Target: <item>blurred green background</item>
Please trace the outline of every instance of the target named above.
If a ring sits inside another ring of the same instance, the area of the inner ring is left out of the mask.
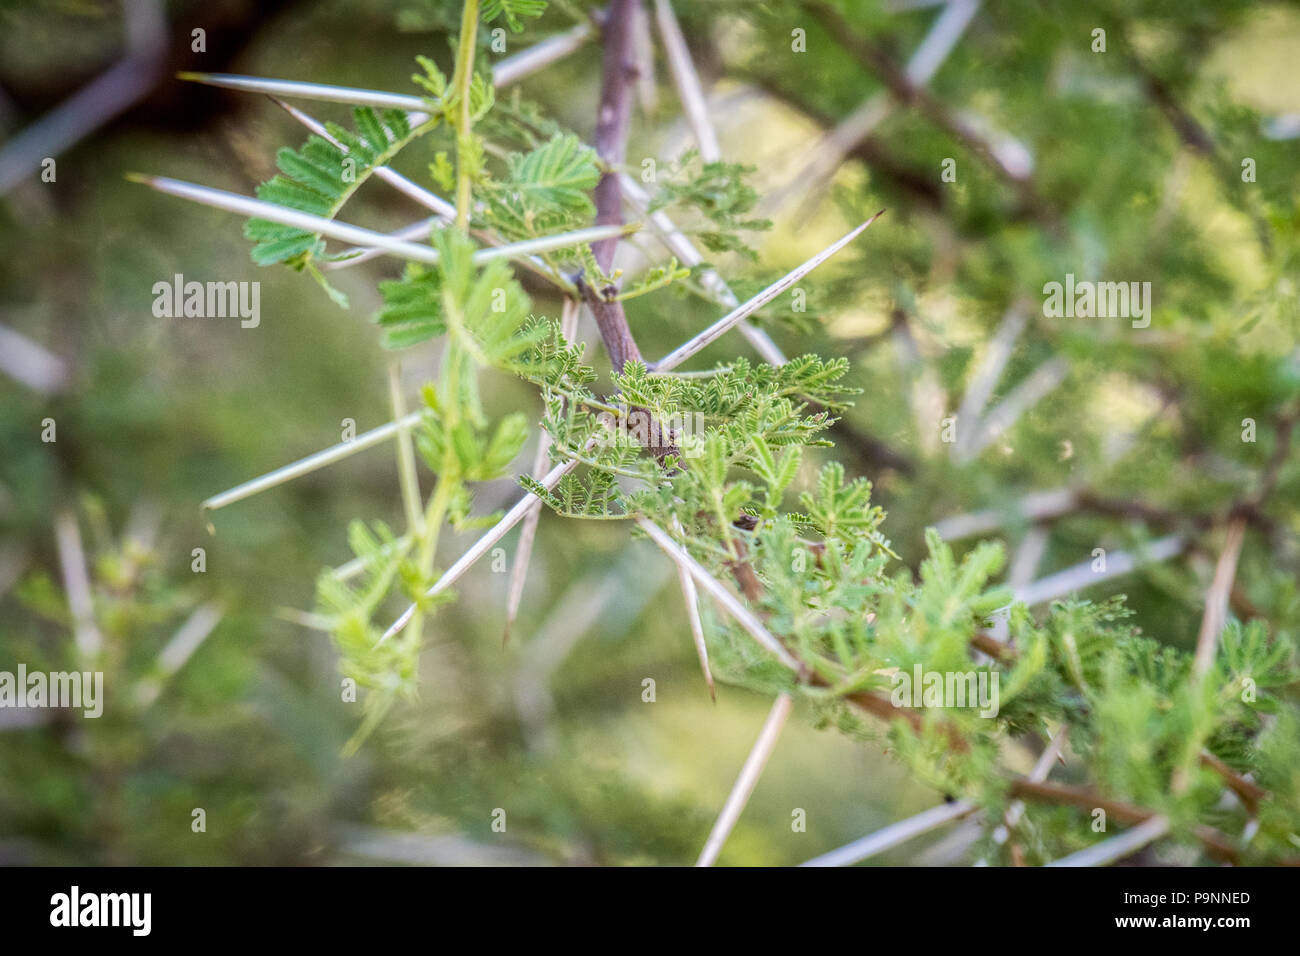
[[[238,218],[126,183],[127,170],[167,175],[247,194],[273,174],[275,148],[302,142],[302,129],[264,97],[219,93],[170,78],[184,67],[414,92],[408,79],[421,52],[446,65],[458,4],[404,0],[166,4],[165,51],[139,95],[59,151],[54,183],[32,166],[0,200],[0,323],[57,360],[46,379],[22,381],[15,339],[0,382],[0,669],[73,667],[76,657],[55,525],[74,521],[91,571],[110,690],[106,717],[21,724],[0,713],[0,862],[174,864],[498,863],[684,864],[694,860],[771,702],[724,684],[713,705],[698,672],[675,574],[659,552],[615,522],[576,524],[544,514],[519,626],[502,647],[507,576],[482,561],[430,627],[418,705],[399,708],[353,759],[338,754],[357,723],[357,707],[341,701],[333,648],[285,609],[310,609],[317,572],[347,559],[346,526],[353,517],[402,524],[393,448],[384,445],[213,514],[209,536],[200,500],[338,441],[346,418],[361,432],[389,421],[385,354],[370,319],[379,303],[374,283],[400,267],[384,257],[334,276],[353,308],[341,312],[307,277],[252,264]],[[1296,140],[1260,132],[1300,112],[1300,14],[1292,4],[988,4],[932,83],[939,99],[968,106],[1028,145],[1044,219],[913,109],[897,109],[825,185],[783,193],[809,144],[882,86],[799,4],[677,4],[710,92],[725,157],[753,163],[776,228],[755,238],[760,260],[718,258],[722,273],[746,291],[792,267],[881,205],[890,214],[807,287],[809,312],[774,305],[764,320],[786,352],[849,356],[863,394],[836,438],[850,471],[873,478],[889,536],[906,564],[919,559],[923,528],[942,518],[1075,482],[1186,512],[1212,511],[1268,456],[1277,367],[1296,348]],[[1093,262],[1157,286],[1155,337],[1098,350],[1098,332],[1036,321],[1015,347],[998,395],[1055,353],[1070,358],[1070,376],[975,462],[954,464],[916,420],[918,387],[953,409],[1010,302]],[[879,750],[796,714],[722,857],[723,864],[796,864],[936,802]],[[0,156],[32,124],[123,58],[126,24],[148,31],[145,5],[86,2],[0,3]],[[1089,31],[1098,18],[1120,22],[1197,115],[1209,118],[1224,155],[1257,157],[1258,199],[1240,200],[1178,140],[1118,52],[1102,68],[1089,61]],[[1144,630],[1186,648],[1194,641],[1209,560],[1192,556],[1090,589],[1089,597],[1126,592]],[[154,282],[186,279],[261,281],[261,324],[152,316]],[[598,91],[599,48],[594,43],[520,85],[547,113],[589,138]],[[628,166],[649,156],[666,165],[691,142],[661,56],[634,120]],[[1049,573],[1160,532],[1126,519],[1082,513],[1054,525],[1039,567]],[[717,316],[717,309],[670,292],[633,301],[628,316],[646,354],[660,355]],[[856,27],[906,59],[935,16],[900,3],[837,4]],[[1251,602],[1282,628],[1300,621],[1293,570],[1248,547],[1241,575]],[[219,609],[220,621],[151,704],[138,697],[162,649],[198,607]],[[366,227],[395,230],[421,214],[375,183],[344,218]],[[507,52],[572,26],[587,5],[556,3]],[[874,862],[909,863],[966,859],[934,840],[911,843]],[[497,409],[540,410],[535,392],[503,378],[487,390]],[[409,393],[435,373],[437,345],[402,355]],[[396,166],[423,183],[430,154],[418,144]],[[1245,416],[1261,421],[1261,445],[1234,447]],[[1169,390],[1186,396],[1179,425],[1158,414]],[[513,483],[481,489],[484,509],[513,500]],[[788,53],[791,25],[808,30],[811,53]],[[907,315],[919,366],[899,343],[899,311]],[[1267,251],[1255,242],[1251,203],[1274,237]],[[745,351],[734,336],[709,349],[707,361]],[[941,182],[939,160],[958,156],[958,183]],[[1189,434],[1213,451],[1211,465],[1187,453]],[[444,538],[444,565],[473,539]],[[207,52],[188,49],[192,28],[207,29]],[[1127,434],[1142,442],[1140,455],[1111,445]],[[1012,519],[1002,532],[1014,547],[1026,528]],[[494,809],[507,810],[507,833],[491,831]],[[585,315],[581,332],[596,355],[599,340]],[[794,809],[807,810],[807,832],[791,830]],[[656,702],[641,701],[645,677],[656,680]],[[57,441],[41,441],[43,419],[55,420]],[[206,549],[206,572],[191,571],[196,547]],[[206,832],[192,830],[193,809],[206,811]]]

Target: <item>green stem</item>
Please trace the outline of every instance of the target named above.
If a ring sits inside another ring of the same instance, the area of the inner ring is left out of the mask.
[[[425,514],[427,533],[420,545],[419,559],[421,568],[432,569],[442,524],[445,519],[452,500],[460,482],[453,470],[445,470],[438,478],[436,488]]]
[[[470,92],[472,82],[478,18],[478,0],[466,0],[462,13],[461,31],[455,71],[453,78],[453,95],[457,97],[459,116],[457,132],[457,156],[456,227],[464,232],[468,230],[469,216],[472,199],[471,182],[467,161],[467,154],[472,131]]]
[[[463,8],[459,44],[451,91],[457,105],[457,151],[456,228],[467,235],[472,201],[472,181],[467,160],[472,141],[472,114],[470,98],[479,10],[479,0],[466,0]],[[425,577],[431,578],[441,527],[460,484],[459,464],[450,446],[443,456],[434,492],[422,517],[422,533],[417,536],[417,565]],[[443,369],[444,385],[438,412],[449,440],[459,418],[459,379],[463,345],[455,334],[447,338]],[[424,613],[416,611],[407,630],[407,640],[418,642],[421,638]]]
[[[440,531],[452,499],[459,484],[459,479],[452,470],[444,470],[438,477],[435,489],[422,519],[427,533],[419,540],[418,565],[426,577],[431,577]],[[404,639],[418,645],[422,637],[424,611],[416,610],[406,631]]]

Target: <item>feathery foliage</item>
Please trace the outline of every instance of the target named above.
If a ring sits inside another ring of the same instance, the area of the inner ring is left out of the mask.
[[[728,682],[805,699],[823,724],[886,741],[892,754],[940,792],[975,800],[993,826],[978,851],[993,862],[1046,862],[1098,841],[1076,812],[1034,804],[1010,842],[992,835],[1025,781],[1006,767],[1008,749],[1068,731],[1082,785],[1102,802],[1169,818],[1174,839],[1209,857],[1226,852],[1215,832],[1242,834],[1226,851],[1238,862],[1294,859],[1299,808],[1295,656],[1288,627],[1230,620],[1215,633],[1207,668],[1184,650],[1144,635],[1123,598],[1053,600],[1038,614],[999,580],[1007,563],[1002,545],[985,541],[961,552],[934,530],[906,529],[924,548],[910,567],[888,536],[872,483],[826,455],[855,411],[847,359],[806,354],[774,366],[734,357],[707,370],[667,373],[634,359],[603,381],[583,349],[537,308],[514,273],[524,267],[570,299],[593,286],[608,307],[675,287],[702,294],[705,268],[660,262],[626,287],[598,267],[590,245],[475,265],[475,250],[580,229],[598,217],[592,193],[609,169],[578,137],[517,94],[499,102],[482,65],[469,67],[478,23],[470,4],[453,77],[423,57],[416,78],[431,118],[414,130],[401,112],[357,108],[354,133],[338,127],[278,156],[281,173],[258,192],[267,201],[333,219],[367,177],[421,135],[436,131],[428,179],[458,202],[457,222],[432,234],[438,260],[383,282],[377,324],[389,350],[439,343],[439,376],[427,386],[414,444],[434,483],[400,538],[381,524],[353,524],[348,539],[362,569],[353,584],[327,569],[317,581],[318,612],[340,652],[342,672],[368,691],[357,744],[399,700],[412,698],[425,623],[451,594],[437,585],[439,528],[484,525],[498,516],[474,514],[472,485],[512,474],[531,429],[523,411],[490,417],[482,388],[486,375],[511,375],[537,388],[551,460],[578,465],[551,488],[525,474],[517,482],[564,520],[651,520],[754,616],[703,606],[711,667]],[[1102,139],[1118,108],[1086,86],[1111,82],[1033,50],[1019,69],[1037,79],[1052,75],[1077,108],[1051,128],[1021,130],[1040,144],[1041,173],[1020,172],[982,138],[984,128],[915,88],[907,70],[888,69],[889,51],[845,35],[843,5],[782,1],[736,10],[762,40],[747,68],[763,80],[763,48],[785,38],[794,14],[813,16],[820,47],[798,92],[811,114],[844,115],[859,105],[820,74],[861,60],[906,107],[891,128],[903,159],[879,163],[885,189],[950,204],[951,232],[931,241],[901,228],[888,252],[855,264],[852,282],[880,289],[892,339],[901,342],[902,373],[867,356],[879,429],[901,435],[938,425],[924,416],[971,398],[958,455],[915,444],[935,461],[928,478],[908,491],[926,507],[969,479],[994,498],[1013,480],[1063,481],[1061,463],[1079,454],[1120,497],[1077,496],[1079,522],[1136,514],[1188,534],[1238,521],[1276,536],[1295,519],[1266,516],[1266,498],[1293,500],[1298,481],[1287,455],[1295,411],[1275,416],[1272,460],[1247,447],[1220,409],[1295,409],[1300,393],[1293,343],[1296,215],[1287,183],[1225,202],[1259,238],[1254,268],[1273,285],[1230,302],[1221,264],[1206,243],[1119,240],[1115,217],[1143,237],[1152,202],[1183,240],[1194,226],[1166,195],[1169,163],[1059,152],[1074,134]],[[1157,309],[1157,322],[1189,321],[1188,343],[1163,350],[1121,331],[1037,321],[1025,349],[987,356],[955,346],[936,358],[919,313],[943,294],[931,288],[933,260],[950,256],[935,273],[959,285],[980,316],[1019,307],[1024,276],[1054,276],[1120,262],[1188,276]],[[746,237],[769,228],[744,164],[703,162],[690,150],[660,176],[649,212],[670,212],[709,253],[757,259]],[[1070,425],[1067,454],[1032,420],[1015,430],[1025,460],[1011,458],[1015,403],[1047,379],[1082,390],[1102,366],[1125,388],[1147,383],[1163,403],[1145,427],[1157,451],[1116,450],[1074,397],[1042,399]],[[253,219],[254,260],[312,270],[327,255],[321,236]],[[956,147],[979,172],[939,199],[922,170]],[[547,8],[536,0],[487,0],[480,19],[518,31]],[[1235,171],[1196,138],[1194,121],[1176,118],[1175,133],[1206,159],[1218,184],[1236,190]],[[1230,150],[1254,147],[1247,116],[1206,105]],[[995,687],[994,699],[954,705],[923,674]],[[1293,584],[1261,572],[1282,623],[1297,624]],[[1166,114],[1177,112],[1144,63],[1132,65]],[[1241,795],[1244,772],[1269,793],[1257,806]],[[1013,116],[1025,91],[984,105]],[[1157,485],[1168,508],[1130,505]],[[1041,31],[1057,30],[1026,4],[1012,5]],[[972,478],[961,455],[986,456],[984,474]],[[418,492],[417,475],[403,473],[403,491]],[[754,638],[759,626],[784,653]],[[839,196],[849,210],[867,197]]]

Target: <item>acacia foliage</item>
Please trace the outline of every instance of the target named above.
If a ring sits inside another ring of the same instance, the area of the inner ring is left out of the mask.
[[[1069,730],[1084,780],[1098,795],[1168,816],[1175,838],[1193,843],[1204,826],[1239,835],[1238,857],[1270,863],[1293,856],[1300,797],[1293,644],[1294,548],[1253,587],[1275,621],[1229,622],[1207,671],[1198,674],[1186,652],[1143,635],[1122,601],[1062,600],[1035,614],[998,584],[1004,553],[990,542],[960,555],[931,531],[915,575],[898,560],[868,482],[825,453],[837,415],[853,415],[894,436],[939,425],[925,420],[903,427],[912,382],[872,375],[872,405],[855,413],[849,363],[808,354],[776,367],[733,358],[690,378],[633,361],[601,385],[595,366],[534,303],[503,261],[475,264],[476,243],[524,240],[591,224],[599,161],[577,136],[519,99],[499,104],[482,72],[458,87],[426,59],[417,81],[429,100],[429,130],[451,138],[429,161],[429,181],[446,192],[469,182],[468,231],[435,231],[439,261],[385,282],[378,322],[392,350],[443,340],[443,374],[427,388],[417,445],[437,479],[428,514],[462,527],[494,517],[474,514],[471,486],[506,472],[528,434],[518,412],[490,421],[481,399],[480,376],[510,373],[539,388],[554,460],[581,464],[553,490],[524,475],[519,481],[567,520],[653,519],[718,579],[733,582],[799,666],[785,668],[733,621],[711,613],[710,646],[719,673],[737,684],[807,696],[826,719],[853,733],[876,732],[857,703],[884,695],[898,671],[997,671],[1002,695],[996,718],[932,708],[887,722],[891,750],[942,792],[974,798],[1002,820],[1012,792],[1002,759],[1007,739]],[[1285,169],[1252,116],[1212,95],[1195,104],[1210,132],[1189,124],[1178,98],[1193,90],[1184,52],[1237,20],[1230,5],[1213,5],[1188,22],[1155,5],[1134,24],[1118,6],[1051,16],[1022,3],[990,16],[1020,17],[1040,43],[1004,44],[977,35],[948,73],[1015,77],[978,105],[1036,147],[1033,176],[1007,178],[943,113],[964,94],[957,79],[939,80],[926,110],[904,111],[884,129],[897,153],[879,189],[937,206],[960,252],[939,270],[937,240],[905,219],[889,234],[899,242],[839,282],[887,288],[892,310],[916,327],[944,281],[989,325],[1047,279],[1109,267],[1164,277],[1154,336],[1035,320],[1007,375],[1023,383],[1043,362],[1065,360],[1065,394],[1095,393],[1099,370],[1167,398],[1135,443],[1115,454],[1084,403],[1056,395],[1017,432],[1021,456],[963,462],[914,440],[926,468],[912,495],[990,499],[1011,485],[1058,478],[1062,433],[1089,483],[1141,497],[1179,528],[1218,527],[1246,502],[1273,539],[1295,528],[1296,472],[1284,455],[1296,390],[1294,285],[1282,280],[1297,258],[1294,177],[1273,176],[1259,190],[1239,190],[1227,158],[1246,150]],[[379,525],[350,534],[365,574],[352,586],[323,571],[319,608],[342,654],[344,670],[370,691],[366,729],[414,685],[423,632],[415,625],[391,641],[380,637],[394,595],[432,614],[427,592],[436,577],[413,530],[401,538]],[[880,54],[835,33],[839,15],[868,35],[893,29],[878,5],[777,2],[754,10],[723,4],[723,16],[745,15],[757,35],[751,59],[732,65],[769,84],[763,51],[788,45],[790,23],[805,24],[824,55],[809,60],[811,75],[859,75],[863,61],[889,79]],[[743,234],[763,229],[743,167],[710,163],[663,189],[651,208],[702,215],[695,236],[713,253],[750,250]],[[1156,205],[1174,163],[1187,148],[1204,155],[1217,201],[1237,215],[1261,278],[1253,287],[1231,280],[1213,240],[1198,234],[1192,208]],[[334,173],[344,153],[318,139],[279,158],[284,175],[264,188],[264,198],[332,217],[352,193]],[[530,258],[526,267],[569,294],[575,269],[625,299],[677,287],[702,294],[701,271],[665,266],[634,285],[601,273],[588,246]],[[1018,836],[1018,851],[1040,862],[1096,841],[1078,814],[1031,810]],[[691,442],[656,449],[609,434],[608,419],[632,408],[704,423]],[[395,117],[357,114],[358,133],[332,132],[371,167],[411,139]],[[318,238],[250,224],[258,261],[304,265],[322,253]],[[875,90],[867,84],[806,82],[780,94],[820,113],[845,112]],[[938,379],[941,399],[954,406],[980,367],[970,351],[919,359]],[[962,148],[960,188],[935,196],[906,174]],[[1224,775],[1205,763],[1209,753],[1269,791],[1258,809],[1224,800]],[[1271,421],[1276,463],[1237,438],[1239,409]],[[1013,653],[984,660],[971,647],[1000,612]],[[1094,19],[1111,31],[1116,57],[1081,65]],[[491,3],[482,12],[517,29],[543,5]],[[1146,126],[1153,108],[1176,117],[1158,141],[1107,134]],[[1028,96],[1050,77],[1067,111],[1027,111]],[[1125,41],[1139,26],[1173,38],[1145,49]],[[688,5],[686,15],[706,30],[717,11]],[[864,197],[840,195],[852,210]]]

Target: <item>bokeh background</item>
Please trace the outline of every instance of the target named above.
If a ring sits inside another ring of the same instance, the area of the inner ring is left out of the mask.
[[[342,312],[305,276],[252,264],[238,218],[150,192],[123,173],[153,172],[247,194],[273,174],[276,147],[301,143],[303,131],[271,102],[179,82],[177,69],[225,71],[409,92],[417,53],[448,63],[458,4],[410,0],[118,3],[0,3],[0,669],[77,666],[77,561],[88,567],[92,617],[104,643],[109,708],[98,722],[54,712],[0,712],[0,863],[257,864],[419,863],[682,864],[694,860],[771,702],[725,684],[713,704],[698,672],[675,574],[660,554],[617,523],[576,524],[544,515],[519,625],[502,647],[507,575],[480,563],[430,627],[419,703],[398,708],[354,758],[339,756],[359,717],[340,697],[335,655],[326,637],[300,625],[320,569],[346,561],[350,519],[401,521],[393,448],[384,445],[213,514],[210,535],[199,501],[339,440],[345,418],[363,432],[390,419],[375,283],[400,268],[384,257],[334,276],[353,306]],[[890,211],[862,240],[805,284],[806,313],[784,296],[762,319],[786,352],[848,356],[862,396],[833,437],[851,472],[871,477],[903,564],[918,561],[926,526],[984,508],[1031,580],[1087,561],[1095,547],[1134,550],[1172,530],[1192,536],[1186,553],[1086,589],[1089,598],[1126,593],[1144,630],[1181,648],[1193,645],[1214,553],[1194,538],[1273,453],[1271,422],[1293,382],[1296,341],[1300,12],[1294,4],[987,2],[930,81],[934,101],[998,150],[982,157],[923,102],[898,103],[855,40],[904,65],[945,5],[885,0],[833,4],[677,2],[727,159],[749,163],[773,230],[753,236],[758,262],[727,254],[713,260],[739,291],[755,290],[882,206]],[[796,864],[936,802],[880,749],[796,714],[721,859],[728,864]],[[1029,302],[989,402],[993,407],[1053,360],[1061,375],[980,452],[963,461],[939,440],[939,420],[957,409],[1015,304]],[[1237,603],[1286,630],[1300,622],[1295,579],[1295,473],[1284,469],[1276,528],[1245,548]],[[1040,286],[1071,273],[1154,283],[1153,328],[1042,318]],[[669,165],[693,142],[657,44],[640,88],[628,159]],[[261,281],[261,322],[154,318],[152,285],[180,273],[190,280]],[[600,48],[592,43],[518,87],[548,114],[590,138],[599,86]],[[645,352],[660,355],[717,316],[717,309],[673,291],[632,301],[628,316]],[[1030,492],[1081,486],[1110,502],[1148,502],[1162,514],[1080,509],[1034,533],[1016,505]],[[963,828],[880,856],[878,863],[970,862],[971,833]],[[369,228],[398,229],[421,214],[375,183],[346,217]],[[830,165],[826,135],[876,95],[895,106]],[[561,1],[509,43],[507,55],[580,22],[591,5]],[[496,407],[538,410],[536,393],[503,379],[489,390]],[[402,357],[410,393],[437,368],[434,343]],[[417,144],[396,165],[423,183],[430,155]],[[508,480],[480,490],[489,510],[518,493]],[[709,349],[706,361],[748,351],[734,335]],[[1259,421],[1258,444],[1240,442],[1245,417]],[[444,538],[444,565],[472,538]],[[1095,27],[1108,29],[1108,52],[1091,51]],[[1256,182],[1240,181],[1241,158],[1256,160]],[[496,807],[508,812],[507,833],[491,832]],[[806,31],[807,53],[791,50],[791,30]],[[793,809],[807,811],[807,832],[792,831]],[[642,702],[643,678],[656,680],[656,702]],[[956,159],[956,182],[942,180],[943,159]],[[191,829],[194,808],[206,811],[206,832]],[[587,316],[580,334],[600,350]]]

